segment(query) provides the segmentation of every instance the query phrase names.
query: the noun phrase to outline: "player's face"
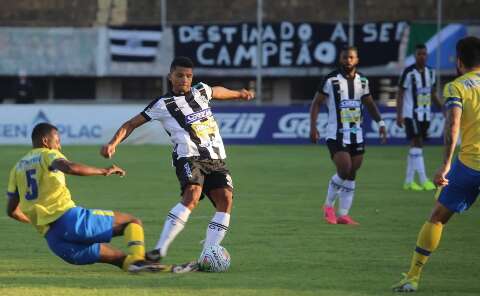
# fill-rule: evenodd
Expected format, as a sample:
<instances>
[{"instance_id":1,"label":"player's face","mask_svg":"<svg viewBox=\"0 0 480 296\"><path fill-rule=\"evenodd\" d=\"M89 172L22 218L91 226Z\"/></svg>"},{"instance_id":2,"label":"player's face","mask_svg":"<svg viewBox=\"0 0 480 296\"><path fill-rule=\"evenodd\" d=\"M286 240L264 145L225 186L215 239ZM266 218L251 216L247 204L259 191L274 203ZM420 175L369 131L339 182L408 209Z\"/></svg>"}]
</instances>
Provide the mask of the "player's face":
<instances>
[{"instance_id":1,"label":"player's face","mask_svg":"<svg viewBox=\"0 0 480 296\"><path fill-rule=\"evenodd\" d=\"M345 71L349 72L356 68L358 64L359 60L357 52L354 50L346 50L342 52L340 56L340 63L342 67L343 67Z\"/></svg>"},{"instance_id":2,"label":"player's face","mask_svg":"<svg viewBox=\"0 0 480 296\"><path fill-rule=\"evenodd\" d=\"M50 149L55 149L60 151L61 149L61 144L59 135L57 131L56 130L52 130L50 134L46 137L43 140L45 146Z\"/></svg>"},{"instance_id":3,"label":"player's face","mask_svg":"<svg viewBox=\"0 0 480 296\"><path fill-rule=\"evenodd\" d=\"M417 66L421 67L425 67L427 59L428 54L427 53L427 49L416 49L415 54L415 58Z\"/></svg>"},{"instance_id":4,"label":"player's face","mask_svg":"<svg viewBox=\"0 0 480 296\"><path fill-rule=\"evenodd\" d=\"M173 92L179 94L189 92L191 87L193 76L193 69L184 67L177 66L169 75L169 79L172 85L172 88Z\"/></svg>"}]
</instances>

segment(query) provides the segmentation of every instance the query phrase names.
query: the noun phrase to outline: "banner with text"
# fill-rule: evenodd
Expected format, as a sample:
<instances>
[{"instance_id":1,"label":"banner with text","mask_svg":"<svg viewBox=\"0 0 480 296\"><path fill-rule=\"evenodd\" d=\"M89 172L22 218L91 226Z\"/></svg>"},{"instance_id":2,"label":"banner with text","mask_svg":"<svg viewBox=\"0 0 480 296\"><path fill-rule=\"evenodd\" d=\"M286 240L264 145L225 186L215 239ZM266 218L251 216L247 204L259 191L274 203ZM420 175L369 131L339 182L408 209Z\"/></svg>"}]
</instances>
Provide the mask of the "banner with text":
<instances>
[{"instance_id":1,"label":"banner with text","mask_svg":"<svg viewBox=\"0 0 480 296\"><path fill-rule=\"evenodd\" d=\"M145 105L123 105L119 106L109 105L38 105L1 105L0 110L0 144L31 144L30 136L33 128L36 124L43 122L47 122L57 126L61 137L62 144L104 144L109 141L121 124L142 111ZM166 144L170 142L168 136L159 122L152 122L144 125L134 132L125 142L133 144L153 143L156 144Z\"/></svg>"},{"instance_id":2,"label":"banner with text","mask_svg":"<svg viewBox=\"0 0 480 296\"><path fill-rule=\"evenodd\" d=\"M30 135L33 127L39 122L48 122L56 125L59 129L63 144L93 144L98 145L107 143L122 123L142 111L145 106L140 104L119 106L107 105L3 105L0 109L0 144L22 144L31 145ZM310 120L308 106L263 107L251 106L214 107L212 109L220 130L224 142L228 144L305 144L309 143ZM170 139L159 122L150 122L134 131L125 142L129 144L170 144ZM381 107L382 116L386 123L388 135L388 144L406 144L405 132L395 124L395 108ZM434 112L429 131L430 144L442 144L442 135L444 123L443 115L439 112ZM363 130L367 144L379 144L378 125L365 113ZM321 136L326 134L327 115L323 110L319 115L317 127Z\"/></svg>"},{"instance_id":3,"label":"banner with text","mask_svg":"<svg viewBox=\"0 0 480 296\"><path fill-rule=\"evenodd\" d=\"M289 106L287 107L218 107L213 109L216 119L220 127L221 134L225 143L234 144L309 144L309 139L310 125L309 106ZM404 129L397 126L395 121L396 117L396 113L395 108L389 107L380 107L382 117L386 123L388 136L387 143L391 145L406 144L405 133ZM428 133L430 138L428 144L441 144L444 123L444 119L441 112L434 112ZM363 126L363 130L366 143L376 145L380 143L377 123L366 113L364 117ZM321 137L326 135L327 118L327 114L324 109L319 115L317 125ZM322 139L322 143L326 139Z\"/></svg>"},{"instance_id":4,"label":"banner with text","mask_svg":"<svg viewBox=\"0 0 480 296\"><path fill-rule=\"evenodd\" d=\"M339 51L348 44L348 24L340 23L333 24L280 22L282 23L265 23L260 37L263 43L262 48L262 66L267 68L278 67L312 67L327 66L334 67L338 60ZM186 25L174 26L175 56L190 56L198 68L249 68L257 66L257 41L259 34L255 23L244 23L242 24L230 24ZM399 60L399 50L403 34L408 26L407 22L361 23L354 26L355 43L358 49L362 67L382 66Z\"/></svg>"}]
</instances>

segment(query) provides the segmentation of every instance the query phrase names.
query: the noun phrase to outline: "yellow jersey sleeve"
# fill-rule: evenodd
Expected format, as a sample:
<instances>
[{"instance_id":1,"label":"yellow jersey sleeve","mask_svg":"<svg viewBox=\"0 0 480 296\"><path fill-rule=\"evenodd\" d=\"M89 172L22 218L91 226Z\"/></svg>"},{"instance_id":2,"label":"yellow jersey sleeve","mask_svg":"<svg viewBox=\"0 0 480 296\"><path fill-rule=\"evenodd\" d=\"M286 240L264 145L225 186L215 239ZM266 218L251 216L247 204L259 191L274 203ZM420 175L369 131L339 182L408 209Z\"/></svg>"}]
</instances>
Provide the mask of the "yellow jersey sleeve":
<instances>
[{"instance_id":1,"label":"yellow jersey sleeve","mask_svg":"<svg viewBox=\"0 0 480 296\"><path fill-rule=\"evenodd\" d=\"M445 85L443 94L444 98L444 106L447 110L454 107L458 107L463 109L463 97L461 89L455 81L449 83Z\"/></svg>"},{"instance_id":2,"label":"yellow jersey sleeve","mask_svg":"<svg viewBox=\"0 0 480 296\"><path fill-rule=\"evenodd\" d=\"M50 169L53 162L54 161L58 159L63 159L68 160L60 151L56 150L48 150L46 151L45 151L43 156L42 159L46 168Z\"/></svg>"},{"instance_id":3,"label":"yellow jersey sleeve","mask_svg":"<svg viewBox=\"0 0 480 296\"><path fill-rule=\"evenodd\" d=\"M10 171L8 184L7 189L7 195L10 197L17 197L19 196L17 184L16 175L16 166L14 166Z\"/></svg>"}]
</instances>

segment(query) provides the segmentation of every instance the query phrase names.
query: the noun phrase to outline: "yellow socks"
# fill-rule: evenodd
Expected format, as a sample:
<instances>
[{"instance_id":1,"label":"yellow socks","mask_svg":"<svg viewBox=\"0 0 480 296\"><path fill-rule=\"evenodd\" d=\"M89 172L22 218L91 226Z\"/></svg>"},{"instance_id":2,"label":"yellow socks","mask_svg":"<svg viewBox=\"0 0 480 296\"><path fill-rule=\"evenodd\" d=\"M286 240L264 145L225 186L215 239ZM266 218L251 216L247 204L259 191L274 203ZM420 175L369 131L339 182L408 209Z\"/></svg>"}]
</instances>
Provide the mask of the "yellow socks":
<instances>
[{"instance_id":1,"label":"yellow socks","mask_svg":"<svg viewBox=\"0 0 480 296\"><path fill-rule=\"evenodd\" d=\"M124 239L128 247L128 255L123 263L123 269L127 270L129 265L136 261L143 260L145 259L144 234L142 226L138 224L134 223L130 223L124 230Z\"/></svg>"},{"instance_id":2,"label":"yellow socks","mask_svg":"<svg viewBox=\"0 0 480 296\"><path fill-rule=\"evenodd\" d=\"M436 250L438 246L440 241L443 228L443 224L439 222L436 223L426 222L421 229L418 236L416 248L413 255L410 269L408 273L408 278L419 278L424 265L427 261L431 253Z\"/></svg>"}]
</instances>

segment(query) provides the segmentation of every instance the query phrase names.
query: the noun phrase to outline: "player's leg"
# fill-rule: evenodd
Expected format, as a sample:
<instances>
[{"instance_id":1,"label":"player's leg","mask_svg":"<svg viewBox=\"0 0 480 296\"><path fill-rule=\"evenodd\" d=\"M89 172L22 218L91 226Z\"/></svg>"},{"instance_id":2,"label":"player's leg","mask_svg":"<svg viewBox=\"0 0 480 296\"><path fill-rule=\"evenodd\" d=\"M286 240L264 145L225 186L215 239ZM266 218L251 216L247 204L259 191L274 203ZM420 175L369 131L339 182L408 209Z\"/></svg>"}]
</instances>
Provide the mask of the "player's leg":
<instances>
[{"instance_id":1,"label":"player's leg","mask_svg":"<svg viewBox=\"0 0 480 296\"><path fill-rule=\"evenodd\" d=\"M216 208L216 212L209 223L206 230L206 237L204 242L204 246L213 245L219 245L224 238L229 228L230 221L230 217L233 201L233 193L232 188L228 187L222 188L216 188L209 191L209 197L212 201Z\"/></svg>"},{"instance_id":2,"label":"player's leg","mask_svg":"<svg viewBox=\"0 0 480 296\"><path fill-rule=\"evenodd\" d=\"M124 252L106 243L101 243L100 246L100 261L98 262L104 263L111 264L121 268L123 267L123 264L127 256Z\"/></svg>"},{"instance_id":3,"label":"player's leg","mask_svg":"<svg viewBox=\"0 0 480 296\"><path fill-rule=\"evenodd\" d=\"M457 160L453 165L447 176L449 184L443 188L439 188L437 193L438 199L428 220L422 227L418 235L416 246L408 273L404 274L404 279L392 287L395 291L404 292L414 291L417 289L421 274L423 268L432 253L437 249L442 235L443 227L449 220L455 212L462 212L467 210L475 201L479 193L480 179L480 172L470 169Z\"/></svg>"},{"instance_id":4,"label":"player's leg","mask_svg":"<svg viewBox=\"0 0 480 296\"><path fill-rule=\"evenodd\" d=\"M405 129L407 140L409 141L410 145L407 157L407 161L406 176L403 188L406 190L412 190L416 191L423 190L423 188L415 182L414 178L417 165L418 161L416 159L419 154L419 148L421 152L422 140L419 136L419 131L418 122L411 118L404 118L405 125Z\"/></svg>"},{"instance_id":5,"label":"player's leg","mask_svg":"<svg viewBox=\"0 0 480 296\"><path fill-rule=\"evenodd\" d=\"M124 259L122 266L124 270L135 269L134 271L141 271L137 268L144 266L145 256L144 229L141 220L128 213L114 212L113 231L113 236L119 236L123 235L125 243L128 249L128 255ZM112 247L107 245L103 247L108 254L114 254ZM132 266L134 264L137 266Z\"/></svg>"},{"instance_id":6,"label":"player's leg","mask_svg":"<svg viewBox=\"0 0 480 296\"><path fill-rule=\"evenodd\" d=\"M182 158L178 159L174 159L173 163L176 169L176 176L179 181L181 190L181 202L177 203L169 212L165 220L161 234L154 249L150 251L146 254L146 258L150 260L157 261L166 256L169 246L177 236L184 228L192 211L197 205L201 197L203 184L205 178L200 166L199 162L192 158Z\"/></svg>"},{"instance_id":7,"label":"player's leg","mask_svg":"<svg viewBox=\"0 0 480 296\"><path fill-rule=\"evenodd\" d=\"M441 203L437 201L429 219L422 227L418 235L415 249L411 261L409 272L403 275L403 279L398 283L392 286L392 289L397 292L412 292L417 290L422 270L424 266L427 262L432 252L436 250L439 244L444 226L449 220L454 213L454 212L446 207Z\"/></svg>"},{"instance_id":8,"label":"player's leg","mask_svg":"<svg viewBox=\"0 0 480 296\"><path fill-rule=\"evenodd\" d=\"M204 186L204 191L212 202L216 209L216 212L209 223L206 230L206 237L204 242L204 246L215 245L219 245L224 238L229 228L230 220L230 215L233 203L233 182L229 171L224 161L222 160L212 160L205 164L204 170L209 173L206 176Z\"/></svg>"},{"instance_id":9,"label":"player's leg","mask_svg":"<svg viewBox=\"0 0 480 296\"><path fill-rule=\"evenodd\" d=\"M181 202L180 202L173 207L168 214L164 223L163 228L154 250L150 251L146 254L147 259L157 261L166 256L170 245L177 236L184 228L192 211L197 205L200 199L202 192L202 186L194 184L188 184L183 190Z\"/></svg>"},{"instance_id":10,"label":"player's leg","mask_svg":"<svg viewBox=\"0 0 480 296\"><path fill-rule=\"evenodd\" d=\"M340 224L358 225L358 222L355 221L350 217L349 212L353 202L356 184L355 183L356 174L357 170L361 167L363 160L363 149L361 154L350 154L351 160L351 166L349 175L343 184L342 188L339 192L339 205L337 223Z\"/></svg>"},{"instance_id":11,"label":"player's leg","mask_svg":"<svg viewBox=\"0 0 480 296\"><path fill-rule=\"evenodd\" d=\"M139 261L143 261L144 256L143 241L143 231L140 221L129 214L117 213L109 211L94 209L87 209L79 207L75 207L66 212L62 217L50 225L50 229L46 236L47 241L51 250L60 257L69 263L79 265L96 263L98 262L107 263L122 267L126 270L131 263ZM129 255L127 256L122 252L106 244L109 242L114 235L120 235L124 232L126 240L129 242ZM134 254L134 260L129 260L127 264L125 262Z\"/></svg>"},{"instance_id":12,"label":"player's leg","mask_svg":"<svg viewBox=\"0 0 480 296\"><path fill-rule=\"evenodd\" d=\"M423 142L427 139L428 135L429 122L425 121L423 122L418 122L419 128L418 143L416 147L418 156L414 160L414 166L419 176L419 180L423 190L434 190L437 188L432 181L428 179L426 171L424 159L423 154Z\"/></svg>"},{"instance_id":13,"label":"player's leg","mask_svg":"<svg viewBox=\"0 0 480 296\"><path fill-rule=\"evenodd\" d=\"M331 178L328 185L327 193L323 208L324 216L325 221L330 224L337 224L337 218L335 212L335 202L348 174L347 172L350 170L349 163L349 159L345 159L348 153L345 152L345 147L339 144L337 140L328 139L326 144L328 149L330 153L331 158L334 163L336 167L336 172Z\"/></svg>"}]
</instances>

